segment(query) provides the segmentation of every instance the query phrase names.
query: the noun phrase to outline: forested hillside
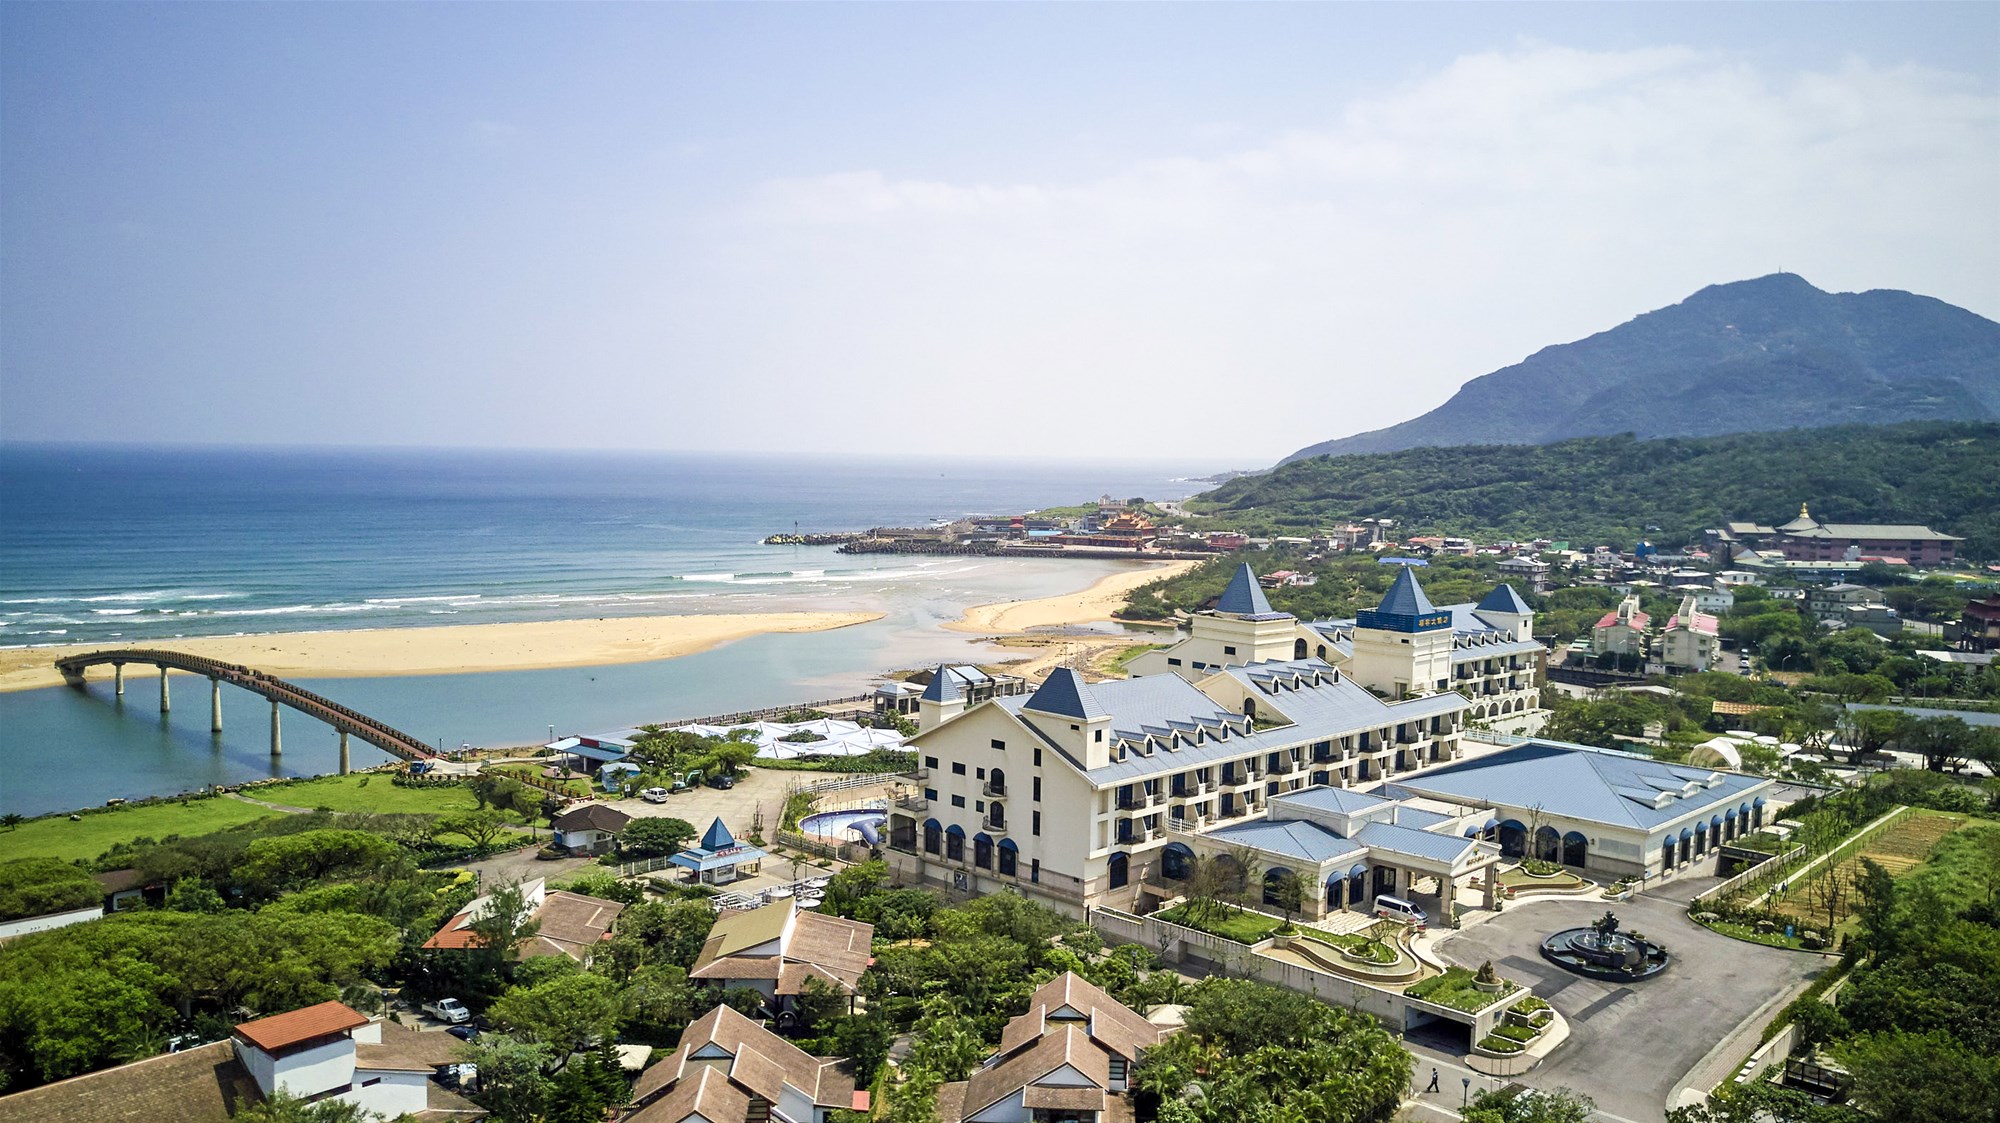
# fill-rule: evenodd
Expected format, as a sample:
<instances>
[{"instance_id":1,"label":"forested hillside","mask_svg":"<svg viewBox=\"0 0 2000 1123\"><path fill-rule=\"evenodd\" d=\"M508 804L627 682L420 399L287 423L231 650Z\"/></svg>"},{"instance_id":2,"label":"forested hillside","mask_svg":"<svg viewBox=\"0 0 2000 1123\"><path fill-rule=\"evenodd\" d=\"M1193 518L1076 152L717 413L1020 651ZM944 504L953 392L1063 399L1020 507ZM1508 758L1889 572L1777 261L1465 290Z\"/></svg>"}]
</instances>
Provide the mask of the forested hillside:
<instances>
[{"instance_id":1,"label":"forested hillside","mask_svg":"<svg viewBox=\"0 0 2000 1123\"><path fill-rule=\"evenodd\" d=\"M1431 531L1481 537L1550 537L1583 544L1681 543L1726 520L1783 523L1806 501L1821 521L1919 523L1964 537L1963 557L2000 558L2000 423L1913 422L1886 426L1864 426L1642 441L1626 436L1578 439L1540 446L1475 446L1410 449L1393 453L1312 458L1230 481L1186 504L1190 510L1247 532L1297 534L1365 517L1394 518L1399 536Z\"/></svg>"}]
</instances>

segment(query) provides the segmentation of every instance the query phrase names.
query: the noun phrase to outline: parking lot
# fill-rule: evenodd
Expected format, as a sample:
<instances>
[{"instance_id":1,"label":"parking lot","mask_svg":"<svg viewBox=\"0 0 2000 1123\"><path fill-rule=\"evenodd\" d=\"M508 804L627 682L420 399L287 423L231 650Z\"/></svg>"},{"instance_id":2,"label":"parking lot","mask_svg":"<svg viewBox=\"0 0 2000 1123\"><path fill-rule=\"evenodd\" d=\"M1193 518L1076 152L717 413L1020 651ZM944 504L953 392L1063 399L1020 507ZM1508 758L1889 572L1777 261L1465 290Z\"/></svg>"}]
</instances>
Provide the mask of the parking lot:
<instances>
[{"instance_id":1,"label":"parking lot","mask_svg":"<svg viewBox=\"0 0 2000 1123\"><path fill-rule=\"evenodd\" d=\"M1691 879L1610 907L1625 928L1664 944L1675 957L1666 974L1633 985L1602 982L1571 974L1539 957L1541 938L1559 929L1588 925L1608 908L1602 901L1547 900L1522 904L1440 942L1438 952L1452 962L1475 968L1489 959L1502 974L1526 983L1570 1021L1571 1038L1520 1082L1541 1087L1567 1086L1590 1096L1605 1114L1642 1123L1664 1120L1668 1100L1687 1074L1744 1021L1830 964L1817 956L1762 947L1716 935L1686 919L1684 901L1709 879ZM1754 1034L1740 1044L1745 1055L1756 1045Z\"/></svg>"}]
</instances>

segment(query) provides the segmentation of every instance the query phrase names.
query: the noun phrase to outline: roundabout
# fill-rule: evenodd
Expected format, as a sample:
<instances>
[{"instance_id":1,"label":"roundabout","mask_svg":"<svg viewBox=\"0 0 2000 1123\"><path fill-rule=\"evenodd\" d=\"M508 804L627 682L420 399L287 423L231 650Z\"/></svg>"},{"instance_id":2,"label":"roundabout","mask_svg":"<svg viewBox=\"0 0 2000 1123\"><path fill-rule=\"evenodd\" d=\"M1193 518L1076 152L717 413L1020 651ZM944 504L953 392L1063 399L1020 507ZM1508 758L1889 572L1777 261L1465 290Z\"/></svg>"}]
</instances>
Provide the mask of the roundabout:
<instances>
[{"instance_id":1,"label":"roundabout","mask_svg":"<svg viewBox=\"0 0 2000 1123\"><path fill-rule=\"evenodd\" d=\"M1543 958L1574 973L1601 980L1631 982L1654 977L1665 971L1672 960L1665 947L1632 934L1620 933L1618 919L1608 910L1603 917L1586 927L1564 929L1544 938L1539 947Z\"/></svg>"}]
</instances>

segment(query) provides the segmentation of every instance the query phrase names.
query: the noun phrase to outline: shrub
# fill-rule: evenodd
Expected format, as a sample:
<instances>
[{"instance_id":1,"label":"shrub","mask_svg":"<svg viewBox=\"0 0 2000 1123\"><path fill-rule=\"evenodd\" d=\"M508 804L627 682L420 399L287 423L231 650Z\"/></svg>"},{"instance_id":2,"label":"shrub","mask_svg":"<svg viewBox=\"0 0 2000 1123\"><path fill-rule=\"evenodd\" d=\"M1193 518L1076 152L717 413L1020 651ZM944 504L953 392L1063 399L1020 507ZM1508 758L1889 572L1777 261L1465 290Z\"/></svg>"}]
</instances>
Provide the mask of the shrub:
<instances>
[{"instance_id":1,"label":"shrub","mask_svg":"<svg viewBox=\"0 0 2000 1123\"><path fill-rule=\"evenodd\" d=\"M1524 1043L1496 1035L1488 1035L1479 1042L1479 1047L1494 1053L1509 1054L1521 1052L1525 1047Z\"/></svg>"}]
</instances>

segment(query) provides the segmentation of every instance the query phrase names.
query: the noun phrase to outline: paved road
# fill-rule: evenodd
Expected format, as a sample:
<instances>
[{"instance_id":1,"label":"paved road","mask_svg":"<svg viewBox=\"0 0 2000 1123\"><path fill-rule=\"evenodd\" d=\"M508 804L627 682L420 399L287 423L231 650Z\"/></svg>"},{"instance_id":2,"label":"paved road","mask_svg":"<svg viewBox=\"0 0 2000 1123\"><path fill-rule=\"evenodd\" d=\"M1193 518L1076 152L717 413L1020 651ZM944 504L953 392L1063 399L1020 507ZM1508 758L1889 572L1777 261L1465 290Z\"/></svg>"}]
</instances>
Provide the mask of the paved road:
<instances>
[{"instance_id":1,"label":"paved road","mask_svg":"<svg viewBox=\"0 0 2000 1123\"><path fill-rule=\"evenodd\" d=\"M1572 1038L1520 1082L1534 1086L1567 1086L1591 1096L1605 1114L1641 1122L1663 1120L1669 1095L1717 1044L1770 1000L1817 974L1824 965L1820 957L1757 946L1717 935L1687 920L1681 900L1710 880L1691 878L1662 887L1672 896L1649 894L1612 906L1627 931L1639 931L1666 944L1676 959L1666 974L1635 984L1608 983L1573 975L1539 958L1539 941L1551 931L1588 924L1606 910L1602 902L1551 900L1520 905L1440 942L1438 952L1452 962L1474 967L1489 958L1503 973L1527 982L1571 1022Z\"/></svg>"}]
</instances>

